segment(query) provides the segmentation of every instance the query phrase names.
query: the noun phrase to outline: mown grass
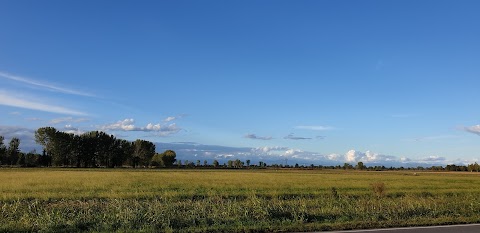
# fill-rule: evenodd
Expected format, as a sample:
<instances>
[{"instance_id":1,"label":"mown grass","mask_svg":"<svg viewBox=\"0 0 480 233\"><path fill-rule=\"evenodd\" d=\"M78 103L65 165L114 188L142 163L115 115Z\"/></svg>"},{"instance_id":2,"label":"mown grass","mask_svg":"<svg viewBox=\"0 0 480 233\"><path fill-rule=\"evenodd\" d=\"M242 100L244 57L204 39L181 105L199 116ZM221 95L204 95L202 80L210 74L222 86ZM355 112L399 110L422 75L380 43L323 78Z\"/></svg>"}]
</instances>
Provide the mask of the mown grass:
<instances>
[{"instance_id":1,"label":"mown grass","mask_svg":"<svg viewBox=\"0 0 480 233\"><path fill-rule=\"evenodd\" d=\"M326 230L480 222L480 176L476 173L417 173L417 177L411 172L383 172L272 170L112 170L92 169L88 170L66 169L0 169L0 205L3 218L0 219L0 231L63 231L130 232L134 231L153 232L258 232ZM371 188L382 183L385 187L384 193L379 195Z\"/></svg>"}]
</instances>

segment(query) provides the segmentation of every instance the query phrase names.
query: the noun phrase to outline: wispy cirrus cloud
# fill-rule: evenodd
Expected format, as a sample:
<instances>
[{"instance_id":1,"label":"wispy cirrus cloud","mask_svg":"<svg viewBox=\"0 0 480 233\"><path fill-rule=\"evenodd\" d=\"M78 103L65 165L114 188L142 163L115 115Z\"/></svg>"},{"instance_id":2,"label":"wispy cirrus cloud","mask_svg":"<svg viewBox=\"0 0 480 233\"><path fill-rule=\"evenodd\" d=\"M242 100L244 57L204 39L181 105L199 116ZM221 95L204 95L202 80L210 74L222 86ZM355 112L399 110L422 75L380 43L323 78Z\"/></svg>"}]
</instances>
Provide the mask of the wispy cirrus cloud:
<instances>
[{"instance_id":1,"label":"wispy cirrus cloud","mask_svg":"<svg viewBox=\"0 0 480 233\"><path fill-rule=\"evenodd\" d=\"M0 105L10 106L15 107L33 110L35 110L53 113L57 113L71 115L87 115L86 113L65 107L44 103L37 100L33 100L26 98L23 96L19 96L15 93L8 92L0 89Z\"/></svg>"},{"instance_id":2,"label":"wispy cirrus cloud","mask_svg":"<svg viewBox=\"0 0 480 233\"><path fill-rule=\"evenodd\" d=\"M433 141L442 140L458 138L458 136L456 135L437 135L433 136L419 137L418 138L410 139L405 140L408 141L414 141L418 142L423 141Z\"/></svg>"},{"instance_id":3,"label":"wispy cirrus cloud","mask_svg":"<svg viewBox=\"0 0 480 233\"><path fill-rule=\"evenodd\" d=\"M96 97L95 95L90 93L71 89L55 85L40 81L27 78L15 75L0 71L0 77L6 79L22 83L31 86L44 89L44 90L62 93L67 94L82 96L91 97Z\"/></svg>"},{"instance_id":4,"label":"wispy cirrus cloud","mask_svg":"<svg viewBox=\"0 0 480 233\"><path fill-rule=\"evenodd\" d=\"M309 140L313 138L310 137L304 137L294 136L293 132L292 134L291 132L290 134L284 137L284 139L293 140Z\"/></svg>"},{"instance_id":5,"label":"wispy cirrus cloud","mask_svg":"<svg viewBox=\"0 0 480 233\"><path fill-rule=\"evenodd\" d=\"M480 137L480 125L476 125L472 126L464 127L463 129L467 132L479 135Z\"/></svg>"},{"instance_id":6,"label":"wispy cirrus cloud","mask_svg":"<svg viewBox=\"0 0 480 233\"><path fill-rule=\"evenodd\" d=\"M56 118L49 121L50 124L70 123L77 123L89 121L89 119L85 118L79 118L67 117L63 117L61 118Z\"/></svg>"},{"instance_id":7,"label":"wispy cirrus cloud","mask_svg":"<svg viewBox=\"0 0 480 233\"><path fill-rule=\"evenodd\" d=\"M173 116L169 116L162 121L164 122L169 122L177 120L183 118L187 116L186 114L179 114L181 115Z\"/></svg>"},{"instance_id":8,"label":"wispy cirrus cloud","mask_svg":"<svg viewBox=\"0 0 480 233\"><path fill-rule=\"evenodd\" d=\"M274 139L270 136L258 136L255 134L248 134L243 137L245 138L251 139L262 140L269 140Z\"/></svg>"},{"instance_id":9,"label":"wispy cirrus cloud","mask_svg":"<svg viewBox=\"0 0 480 233\"><path fill-rule=\"evenodd\" d=\"M303 125L301 126L296 126L295 129L309 130L320 131L333 130L334 128L330 126L311 125Z\"/></svg>"},{"instance_id":10,"label":"wispy cirrus cloud","mask_svg":"<svg viewBox=\"0 0 480 233\"><path fill-rule=\"evenodd\" d=\"M150 132L154 132L156 136L166 136L177 133L181 130L175 123L169 124L157 124L149 123L144 127L140 127L135 125L135 121L133 118L127 119L121 120L114 123L104 125L99 127L101 130L110 131L135 131Z\"/></svg>"}]
</instances>

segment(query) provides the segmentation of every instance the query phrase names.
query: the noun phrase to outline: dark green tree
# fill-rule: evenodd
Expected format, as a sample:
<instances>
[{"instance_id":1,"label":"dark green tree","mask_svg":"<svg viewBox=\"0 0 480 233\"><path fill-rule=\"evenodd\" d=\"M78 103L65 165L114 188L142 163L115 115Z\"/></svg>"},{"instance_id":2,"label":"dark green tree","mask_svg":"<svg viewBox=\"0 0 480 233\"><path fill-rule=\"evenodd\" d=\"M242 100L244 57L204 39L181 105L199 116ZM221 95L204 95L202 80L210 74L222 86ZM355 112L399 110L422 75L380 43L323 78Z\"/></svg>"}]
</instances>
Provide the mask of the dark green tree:
<instances>
[{"instance_id":1,"label":"dark green tree","mask_svg":"<svg viewBox=\"0 0 480 233\"><path fill-rule=\"evenodd\" d=\"M20 144L20 139L13 137L10 141L9 146L7 150L7 159L10 165L15 165L17 162L20 156L20 152L19 148Z\"/></svg>"},{"instance_id":2,"label":"dark green tree","mask_svg":"<svg viewBox=\"0 0 480 233\"><path fill-rule=\"evenodd\" d=\"M139 139L137 139L133 144L133 148L134 148L133 152L132 165L134 167L141 165L142 166L148 166L148 164L155 153L155 145L151 142Z\"/></svg>"},{"instance_id":3,"label":"dark green tree","mask_svg":"<svg viewBox=\"0 0 480 233\"><path fill-rule=\"evenodd\" d=\"M164 165L164 166L168 167L172 167L176 160L176 155L175 151L171 150L166 150L160 155L162 155L161 158Z\"/></svg>"},{"instance_id":4,"label":"dark green tree","mask_svg":"<svg viewBox=\"0 0 480 233\"><path fill-rule=\"evenodd\" d=\"M355 168L355 169L360 170L364 170L366 167L363 162L359 161L361 162L358 162Z\"/></svg>"},{"instance_id":5,"label":"dark green tree","mask_svg":"<svg viewBox=\"0 0 480 233\"><path fill-rule=\"evenodd\" d=\"M22 167L26 167L27 166L26 163L26 155L24 153L20 152L19 151L18 158L16 164Z\"/></svg>"},{"instance_id":6,"label":"dark green tree","mask_svg":"<svg viewBox=\"0 0 480 233\"><path fill-rule=\"evenodd\" d=\"M6 151L7 153L6 147L4 143L4 137L0 135L0 165L2 164L6 164L7 156Z\"/></svg>"},{"instance_id":7,"label":"dark green tree","mask_svg":"<svg viewBox=\"0 0 480 233\"><path fill-rule=\"evenodd\" d=\"M39 158L40 156L41 155L37 154L36 150L34 150L26 154L25 155L25 166L28 167L35 167L39 165Z\"/></svg>"},{"instance_id":8,"label":"dark green tree","mask_svg":"<svg viewBox=\"0 0 480 233\"><path fill-rule=\"evenodd\" d=\"M150 164L150 166L157 167L163 167L164 165L162 157L163 157L163 152L162 154L156 153L152 158Z\"/></svg>"},{"instance_id":9,"label":"dark green tree","mask_svg":"<svg viewBox=\"0 0 480 233\"><path fill-rule=\"evenodd\" d=\"M44 127L37 129L35 132L35 141L36 143L41 145L45 151L47 156L52 156L54 150L56 146L56 142L55 139L57 131L54 127Z\"/></svg>"}]
</instances>

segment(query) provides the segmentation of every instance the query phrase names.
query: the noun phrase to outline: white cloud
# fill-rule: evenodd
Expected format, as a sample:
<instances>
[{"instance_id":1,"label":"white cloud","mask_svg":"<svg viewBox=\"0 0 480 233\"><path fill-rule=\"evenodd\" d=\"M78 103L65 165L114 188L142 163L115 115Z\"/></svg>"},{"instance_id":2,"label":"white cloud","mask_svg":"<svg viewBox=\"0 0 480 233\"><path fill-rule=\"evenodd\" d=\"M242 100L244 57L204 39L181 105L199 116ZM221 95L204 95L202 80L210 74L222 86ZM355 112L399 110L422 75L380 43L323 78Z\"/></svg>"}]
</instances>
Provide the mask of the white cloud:
<instances>
[{"instance_id":1,"label":"white cloud","mask_svg":"<svg viewBox=\"0 0 480 233\"><path fill-rule=\"evenodd\" d=\"M437 156L428 156L428 157L420 159L419 161L426 162L442 162L446 161L446 158L445 157Z\"/></svg>"},{"instance_id":2,"label":"white cloud","mask_svg":"<svg viewBox=\"0 0 480 233\"><path fill-rule=\"evenodd\" d=\"M262 147L252 148L252 153L259 154L263 153L266 154L272 154L272 152L285 151L289 150L289 148L288 147L284 147L276 146L272 147L264 146L266 147Z\"/></svg>"},{"instance_id":3,"label":"white cloud","mask_svg":"<svg viewBox=\"0 0 480 233\"><path fill-rule=\"evenodd\" d=\"M312 126L296 126L295 129L311 130L318 131L323 131L335 129L333 127L329 126L314 126L310 125Z\"/></svg>"},{"instance_id":4,"label":"white cloud","mask_svg":"<svg viewBox=\"0 0 480 233\"><path fill-rule=\"evenodd\" d=\"M65 126L62 131L66 133L74 134L79 135L84 133L84 131L81 131L79 128L75 127L71 126L73 125L65 125Z\"/></svg>"},{"instance_id":5,"label":"white cloud","mask_svg":"<svg viewBox=\"0 0 480 233\"><path fill-rule=\"evenodd\" d=\"M32 100L25 99L24 97L17 96L13 93L8 92L0 89L0 105L3 105L15 107L27 109L55 113L73 115L87 115L86 113L71 109L64 107L47 104Z\"/></svg>"},{"instance_id":6,"label":"white cloud","mask_svg":"<svg viewBox=\"0 0 480 233\"><path fill-rule=\"evenodd\" d=\"M157 136L166 136L177 133L181 130L175 123L171 124L165 124L165 125L149 123L144 127L139 127L135 125L135 123L134 119L130 118L131 119L126 119L118 121L115 123L105 125L98 127L102 130L109 131L136 131L151 132L155 132L156 137Z\"/></svg>"},{"instance_id":7,"label":"white cloud","mask_svg":"<svg viewBox=\"0 0 480 233\"><path fill-rule=\"evenodd\" d=\"M173 121L177 119L177 117L171 116L167 117L165 120L164 118L164 122L168 122Z\"/></svg>"},{"instance_id":8,"label":"white cloud","mask_svg":"<svg viewBox=\"0 0 480 233\"><path fill-rule=\"evenodd\" d=\"M113 123L105 125L100 127L100 129L108 131L108 130L115 131L141 131L141 129L140 128L135 126L134 123L134 119L126 119L118 121L115 123Z\"/></svg>"},{"instance_id":9,"label":"white cloud","mask_svg":"<svg viewBox=\"0 0 480 233\"><path fill-rule=\"evenodd\" d=\"M149 130L153 131L157 131L161 129L161 125L159 124L155 124L155 125L151 123L149 123L148 125L147 123L146 129Z\"/></svg>"},{"instance_id":10,"label":"white cloud","mask_svg":"<svg viewBox=\"0 0 480 233\"><path fill-rule=\"evenodd\" d=\"M333 161L339 161L343 159L344 157L344 156L340 154L333 153L328 155L327 154L326 158Z\"/></svg>"},{"instance_id":11,"label":"white cloud","mask_svg":"<svg viewBox=\"0 0 480 233\"><path fill-rule=\"evenodd\" d=\"M85 92L75 90L66 88L51 84L31 79L10 74L0 71L0 77L11 80L23 83L28 85L42 88L49 91L57 92L74 95L93 97L96 97L93 94Z\"/></svg>"},{"instance_id":12,"label":"white cloud","mask_svg":"<svg viewBox=\"0 0 480 233\"><path fill-rule=\"evenodd\" d=\"M156 133L156 135L162 137L167 136L178 133L181 129L182 128L176 127L178 126L174 123L172 124L160 126L157 124L159 127L153 131L157 132Z\"/></svg>"},{"instance_id":13,"label":"white cloud","mask_svg":"<svg viewBox=\"0 0 480 233\"><path fill-rule=\"evenodd\" d=\"M367 150L365 153L359 151L353 150L349 150L345 155L345 161L348 162L370 162L375 163L400 161L397 157L393 156L380 154L372 152Z\"/></svg>"},{"instance_id":14,"label":"white cloud","mask_svg":"<svg viewBox=\"0 0 480 233\"><path fill-rule=\"evenodd\" d=\"M188 115L184 114L179 114L181 115L174 116L170 116L164 119L163 121L165 122L169 122L180 119Z\"/></svg>"},{"instance_id":15,"label":"white cloud","mask_svg":"<svg viewBox=\"0 0 480 233\"><path fill-rule=\"evenodd\" d=\"M248 134L243 137L250 139L266 140L270 140L273 138L270 136L258 136L255 134Z\"/></svg>"},{"instance_id":16,"label":"white cloud","mask_svg":"<svg viewBox=\"0 0 480 233\"><path fill-rule=\"evenodd\" d=\"M480 135L480 125L473 125L475 126L464 127L464 129L465 131L479 135Z\"/></svg>"}]
</instances>

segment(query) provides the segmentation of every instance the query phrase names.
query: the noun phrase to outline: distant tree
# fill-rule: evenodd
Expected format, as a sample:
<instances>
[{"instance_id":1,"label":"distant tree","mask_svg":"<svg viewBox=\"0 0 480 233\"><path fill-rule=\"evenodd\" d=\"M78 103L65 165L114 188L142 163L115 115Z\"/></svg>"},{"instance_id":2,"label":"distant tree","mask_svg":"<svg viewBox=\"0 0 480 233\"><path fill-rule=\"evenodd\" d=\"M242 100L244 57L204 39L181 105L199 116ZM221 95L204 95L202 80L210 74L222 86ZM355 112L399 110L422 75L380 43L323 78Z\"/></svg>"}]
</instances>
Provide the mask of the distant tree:
<instances>
[{"instance_id":1,"label":"distant tree","mask_svg":"<svg viewBox=\"0 0 480 233\"><path fill-rule=\"evenodd\" d=\"M349 169L353 169L353 166L348 163L344 163L343 168L345 170Z\"/></svg>"},{"instance_id":2,"label":"distant tree","mask_svg":"<svg viewBox=\"0 0 480 233\"><path fill-rule=\"evenodd\" d=\"M163 157L162 154L156 153L152 158L150 164L151 166L156 167L163 167L164 165L162 157Z\"/></svg>"},{"instance_id":3,"label":"distant tree","mask_svg":"<svg viewBox=\"0 0 480 233\"><path fill-rule=\"evenodd\" d=\"M111 168L115 166L115 163L118 159L117 149L120 147L119 143L114 136L101 131L96 131L91 134L93 138L95 146L96 144L96 149L94 153L94 158L95 166L102 166ZM148 154L151 156L146 157L145 150L142 146L146 146L145 144L141 144L139 149L142 154L142 165L147 166L153 156L155 152Z\"/></svg>"},{"instance_id":4,"label":"distant tree","mask_svg":"<svg viewBox=\"0 0 480 233\"><path fill-rule=\"evenodd\" d=\"M200 160L197 160L196 163L196 167L200 167Z\"/></svg>"},{"instance_id":5,"label":"distant tree","mask_svg":"<svg viewBox=\"0 0 480 233\"><path fill-rule=\"evenodd\" d=\"M242 168L243 166L243 162L241 160L237 159L233 162L234 164L232 165L236 168Z\"/></svg>"},{"instance_id":6,"label":"distant tree","mask_svg":"<svg viewBox=\"0 0 480 233\"><path fill-rule=\"evenodd\" d=\"M250 163L251 161L250 160L246 160L247 167L250 167Z\"/></svg>"},{"instance_id":7,"label":"distant tree","mask_svg":"<svg viewBox=\"0 0 480 233\"><path fill-rule=\"evenodd\" d=\"M163 164L167 167L172 167L176 160L176 155L175 151L171 150L167 150L162 153L162 158Z\"/></svg>"},{"instance_id":8,"label":"distant tree","mask_svg":"<svg viewBox=\"0 0 480 233\"><path fill-rule=\"evenodd\" d=\"M64 166L72 166L74 161L73 154L72 146L74 145L73 138L74 135L63 132L58 131L55 133L54 140L55 146L53 156L52 158L55 165L59 166L63 165Z\"/></svg>"},{"instance_id":9,"label":"distant tree","mask_svg":"<svg viewBox=\"0 0 480 233\"><path fill-rule=\"evenodd\" d=\"M364 170L366 167L363 162L359 161L361 162L358 162L355 168L355 169L360 170Z\"/></svg>"},{"instance_id":10,"label":"distant tree","mask_svg":"<svg viewBox=\"0 0 480 233\"><path fill-rule=\"evenodd\" d=\"M219 164L218 160L214 160L213 163L213 165L216 169L219 165Z\"/></svg>"},{"instance_id":11,"label":"distant tree","mask_svg":"<svg viewBox=\"0 0 480 233\"><path fill-rule=\"evenodd\" d=\"M40 155L35 151L37 150L33 150L25 155L25 166L28 167L35 167L39 165L39 159Z\"/></svg>"},{"instance_id":12,"label":"distant tree","mask_svg":"<svg viewBox=\"0 0 480 233\"><path fill-rule=\"evenodd\" d=\"M7 155L6 152L7 152L6 147L4 143L4 137L0 135L0 165L2 164L6 164Z\"/></svg>"},{"instance_id":13,"label":"distant tree","mask_svg":"<svg viewBox=\"0 0 480 233\"><path fill-rule=\"evenodd\" d=\"M38 162L40 166L42 166L46 167L51 166L51 157L48 155L47 154L45 150L43 150L42 153L42 155L39 155Z\"/></svg>"},{"instance_id":14,"label":"distant tree","mask_svg":"<svg viewBox=\"0 0 480 233\"><path fill-rule=\"evenodd\" d=\"M16 160L16 164L22 167L26 167L26 155L24 153L20 152L19 151L17 162Z\"/></svg>"},{"instance_id":15,"label":"distant tree","mask_svg":"<svg viewBox=\"0 0 480 233\"><path fill-rule=\"evenodd\" d=\"M20 152L19 148L20 144L20 139L13 137L10 141L9 146L7 150L7 157L10 165L15 165L17 162L20 156Z\"/></svg>"},{"instance_id":16,"label":"distant tree","mask_svg":"<svg viewBox=\"0 0 480 233\"><path fill-rule=\"evenodd\" d=\"M35 140L38 144L42 145L47 155L51 156L52 161L56 166L65 165L72 165L74 160L73 156L73 134L69 134L64 132L57 131L54 127L43 127L35 130Z\"/></svg>"},{"instance_id":17,"label":"distant tree","mask_svg":"<svg viewBox=\"0 0 480 233\"><path fill-rule=\"evenodd\" d=\"M233 161L232 160L228 160L227 165L228 168L232 168L233 166Z\"/></svg>"},{"instance_id":18,"label":"distant tree","mask_svg":"<svg viewBox=\"0 0 480 233\"><path fill-rule=\"evenodd\" d=\"M470 164L467 166L467 170L471 172L479 172L480 168L480 166L476 161L474 164Z\"/></svg>"},{"instance_id":19,"label":"distant tree","mask_svg":"<svg viewBox=\"0 0 480 233\"><path fill-rule=\"evenodd\" d=\"M121 158L122 164L123 165L133 157L134 150L133 143L126 140L120 140L120 152L122 156Z\"/></svg>"},{"instance_id":20,"label":"distant tree","mask_svg":"<svg viewBox=\"0 0 480 233\"><path fill-rule=\"evenodd\" d=\"M299 164L297 162L295 165L295 168L299 168Z\"/></svg>"},{"instance_id":21,"label":"distant tree","mask_svg":"<svg viewBox=\"0 0 480 233\"><path fill-rule=\"evenodd\" d=\"M177 165L178 167L182 167L182 160L177 160Z\"/></svg>"},{"instance_id":22,"label":"distant tree","mask_svg":"<svg viewBox=\"0 0 480 233\"><path fill-rule=\"evenodd\" d=\"M57 131L54 127L44 127L37 129L35 132L35 142L39 144L43 147L43 149L48 156L53 157L54 152L56 147L57 147L56 139L56 135Z\"/></svg>"},{"instance_id":23,"label":"distant tree","mask_svg":"<svg viewBox=\"0 0 480 233\"><path fill-rule=\"evenodd\" d=\"M206 160L204 160L203 166L206 167L208 166L208 161Z\"/></svg>"},{"instance_id":24,"label":"distant tree","mask_svg":"<svg viewBox=\"0 0 480 233\"><path fill-rule=\"evenodd\" d=\"M133 144L134 151L133 152L132 166L135 167L139 165L147 166L151 159L155 153L155 145L151 142L139 139L137 139Z\"/></svg>"}]
</instances>

